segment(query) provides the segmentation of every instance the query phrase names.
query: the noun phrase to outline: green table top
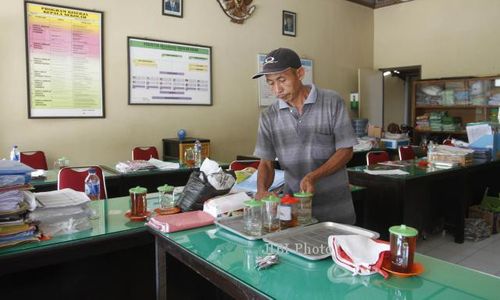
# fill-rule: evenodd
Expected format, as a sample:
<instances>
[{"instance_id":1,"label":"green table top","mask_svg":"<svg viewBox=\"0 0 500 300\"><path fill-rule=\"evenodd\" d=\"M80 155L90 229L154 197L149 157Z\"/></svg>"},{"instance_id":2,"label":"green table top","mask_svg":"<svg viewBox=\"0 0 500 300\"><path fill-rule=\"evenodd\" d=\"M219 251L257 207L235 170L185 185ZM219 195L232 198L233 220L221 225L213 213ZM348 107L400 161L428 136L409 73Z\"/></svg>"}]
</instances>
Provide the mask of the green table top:
<instances>
[{"instance_id":1,"label":"green table top","mask_svg":"<svg viewBox=\"0 0 500 300\"><path fill-rule=\"evenodd\" d=\"M226 274L267 296L280 299L418 299L491 299L498 298L498 286L500 282L500 278L426 256L417 254L415 260L423 264L426 271L418 277L404 278L392 277L385 281L381 275L361 276L354 277L343 269L339 267L329 258L319 261L310 261L294 255L285 253L280 253L280 263L265 270L258 271L255 267L255 258L264 254L268 250L265 243L261 241L249 241L239 237L225 230L212 225L200 228L168 234L159 233Z\"/></svg>"},{"instance_id":2,"label":"green table top","mask_svg":"<svg viewBox=\"0 0 500 300\"><path fill-rule=\"evenodd\" d=\"M144 225L145 221L134 222L129 220L124 214L129 210L129 197L122 197L105 200L97 200L90 203L91 208L96 212L96 216L91 219L92 229L79 232L72 234L62 235L54 237L50 240L23 244L8 248L0 249L0 257L4 255L21 253L42 248L48 248L57 246L64 243L68 243L118 234L125 234L132 231L136 231L140 230L145 231L146 229ZM152 210L158 206L158 198L154 193L147 196L148 202L148 210Z\"/></svg>"},{"instance_id":3,"label":"green table top","mask_svg":"<svg viewBox=\"0 0 500 300\"><path fill-rule=\"evenodd\" d=\"M447 169L437 168L431 165L425 166L418 166L418 161L426 159L413 159L415 160L404 161L410 164L406 166L390 166L378 164L373 165L369 166L358 166L347 168L347 171L357 173L366 173L363 171L367 169L378 170L402 169L410 174L404 175L373 175L375 176L379 176L400 179L411 179L425 176L429 175L434 174L444 173L452 171L462 170L473 167L485 165L493 163L498 163L498 160L488 161L474 160L471 165L465 166L458 166ZM395 160L394 163L398 163Z\"/></svg>"}]
</instances>

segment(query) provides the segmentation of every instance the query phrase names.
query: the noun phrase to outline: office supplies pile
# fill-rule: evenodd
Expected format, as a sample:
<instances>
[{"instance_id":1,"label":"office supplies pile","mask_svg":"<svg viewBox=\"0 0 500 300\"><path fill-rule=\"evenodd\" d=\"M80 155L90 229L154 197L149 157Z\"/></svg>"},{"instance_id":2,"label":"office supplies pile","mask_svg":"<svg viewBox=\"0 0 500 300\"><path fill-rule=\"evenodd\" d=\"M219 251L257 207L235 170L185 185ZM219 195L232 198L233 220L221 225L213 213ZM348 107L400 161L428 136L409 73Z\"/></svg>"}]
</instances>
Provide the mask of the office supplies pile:
<instances>
[{"instance_id":1,"label":"office supplies pile","mask_svg":"<svg viewBox=\"0 0 500 300\"><path fill-rule=\"evenodd\" d=\"M25 218L27 212L35 209L36 205L34 198L31 193L27 191L31 188L30 181L30 174L33 169L17 161L0 160L0 248L8 247L22 243L38 241L38 237L37 228Z\"/></svg>"},{"instance_id":2,"label":"office supplies pile","mask_svg":"<svg viewBox=\"0 0 500 300\"><path fill-rule=\"evenodd\" d=\"M89 197L82 192L75 191L68 188L60 190L45 192L35 193L38 208L29 214L29 219L37 223L40 231L45 237L51 237L64 234L73 233L93 228L90 219L94 212L89 208L90 201Z\"/></svg>"}]
</instances>

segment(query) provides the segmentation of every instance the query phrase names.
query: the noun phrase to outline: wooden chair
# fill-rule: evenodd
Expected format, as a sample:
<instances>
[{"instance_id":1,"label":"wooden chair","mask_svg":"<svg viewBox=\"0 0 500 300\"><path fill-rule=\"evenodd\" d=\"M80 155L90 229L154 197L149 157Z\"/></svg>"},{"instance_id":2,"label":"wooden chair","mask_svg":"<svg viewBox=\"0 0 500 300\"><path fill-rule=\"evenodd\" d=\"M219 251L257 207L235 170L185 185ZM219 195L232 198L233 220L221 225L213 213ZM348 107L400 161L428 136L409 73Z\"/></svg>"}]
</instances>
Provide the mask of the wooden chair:
<instances>
[{"instance_id":1,"label":"wooden chair","mask_svg":"<svg viewBox=\"0 0 500 300\"><path fill-rule=\"evenodd\" d=\"M388 153L385 151L369 151L366 155L366 159L367 165L371 165L382 162L389 161L390 159Z\"/></svg>"},{"instance_id":2,"label":"wooden chair","mask_svg":"<svg viewBox=\"0 0 500 300\"><path fill-rule=\"evenodd\" d=\"M25 164L35 169L39 169L48 170L47 163L45 155L43 151L25 151L20 153L20 162Z\"/></svg>"},{"instance_id":3,"label":"wooden chair","mask_svg":"<svg viewBox=\"0 0 500 300\"><path fill-rule=\"evenodd\" d=\"M82 167L65 167L61 169L58 174L58 190L66 188L70 188L76 191L85 192L85 186L84 181L88 174L88 169L92 168L96 169L96 174L100 180L100 199L107 199L107 194L105 181L105 177L102 170L99 166L86 166Z\"/></svg>"},{"instance_id":4,"label":"wooden chair","mask_svg":"<svg viewBox=\"0 0 500 300\"><path fill-rule=\"evenodd\" d=\"M135 147L132 151L132 160L148 160L151 158L159 159L158 151L157 151L156 147L152 146L148 146L150 147Z\"/></svg>"},{"instance_id":5,"label":"wooden chair","mask_svg":"<svg viewBox=\"0 0 500 300\"><path fill-rule=\"evenodd\" d=\"M398 148L399 158L401 160L408 160L416 158L414 157L416 156L412 146L410 145L406 146L401 146Z\"/></svg>"}]
</instances>

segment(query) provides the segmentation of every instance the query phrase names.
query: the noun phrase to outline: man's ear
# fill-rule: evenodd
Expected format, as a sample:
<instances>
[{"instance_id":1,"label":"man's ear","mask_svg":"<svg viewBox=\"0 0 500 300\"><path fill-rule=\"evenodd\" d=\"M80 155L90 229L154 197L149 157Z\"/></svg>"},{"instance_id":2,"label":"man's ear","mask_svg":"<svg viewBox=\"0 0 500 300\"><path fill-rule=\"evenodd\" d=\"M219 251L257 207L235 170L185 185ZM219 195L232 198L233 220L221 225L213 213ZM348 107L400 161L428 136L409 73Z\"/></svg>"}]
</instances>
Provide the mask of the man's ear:
<instances>
[{"instance_id":1,"label":"man's ear","mask_svg":"<svg viewBox=\"0 0 500 300\"><path fill-rule=\"evenodd\" d=\"M305 70L301 65L301 67L297 69L297 73L296 73L299 79L299 80L303 80L303 79L305 75Z\"/></svg>"}]
</instances>

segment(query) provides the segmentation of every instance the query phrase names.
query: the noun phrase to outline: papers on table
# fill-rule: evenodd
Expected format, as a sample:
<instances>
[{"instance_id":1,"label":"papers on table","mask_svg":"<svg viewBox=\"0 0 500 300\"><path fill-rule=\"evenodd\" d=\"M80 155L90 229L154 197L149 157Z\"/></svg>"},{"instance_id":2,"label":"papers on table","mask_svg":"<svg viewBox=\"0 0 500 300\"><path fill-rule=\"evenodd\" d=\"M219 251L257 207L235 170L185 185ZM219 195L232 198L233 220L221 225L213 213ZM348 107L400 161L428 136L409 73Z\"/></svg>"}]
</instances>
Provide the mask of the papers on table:
<instances>
[{"instance_id":1,"label":"papers on table","mask_svg":"<svg viewBox=\"0 0 500 300\"><path fill-rule=\"evenodd\" d=\"M373 175L407 175L410 173L399 169L387 170L374 170L364 169L364 172Z\"/></svg>"},{"instance_id":2,"label":"papers on table","mask_svg":"<svg viewBox=\"0 0 500 300\"><path fill-rule=\"evenodd\" d=\"M36 199L40 205L40 207L45 209L50 208L64 207L78 205L90 202L90 200L85 193L81 192L73 191L75 190L67 188L65 189L53 191L36 193L35 195Z\"/></svg>"},{"instance_id":3,"label":"papers on table","mask_svg":"<svg viewBox=\"0 0 500 300\"><path fill-rule=\"evenodd\" d=\"M238 192L212 198L204 202L203 210L211 215L216 218L222 214L238 210L243 209L244 205L244 201L251 199L245 192Z\"/></svg>"},{"instance_id":4,"label":"papers on table","mask_svg":"<svg viewBox=\"0 0 500 300\"><path fill-rule=\"evenodd\" d=\"M178 169L179 167L179 163L175 163L162 161L154 158L150 158L148 162L157 168L161 170L172 169Z\"/></svg>"},{"instance_id":5,"label":"papers on table","mask_svg":"<svg viewBox=\"0 0 500 300\"><path fill-rule=\"evenodd\" d=\"M44 235L53 236L72 233L92 228L89 218L92 214L92 211L89 207L90 200L85 193L75 191L71 189L63 189L61 190L38 193L35 194L36 199L39 204L38 208L28 215L30 220L39 222L39 229Z\"/></svg>"},{"instance_id":6,"label":"papers on table","mask_svg":"<svg viewBox=\"0 0 500 300\"><path fill-rule=\"evenodd\" d=\"M234 186L233 190L246 191L256 193L257 191L257 181L258 171L256 171L247 179L235 185ZM275 174L273 183L269 189L269 191L273 191L279 188L284 185L285 181L284 176L284 171L282 170L275 170Z\"/></svg>"}]
</instances>

